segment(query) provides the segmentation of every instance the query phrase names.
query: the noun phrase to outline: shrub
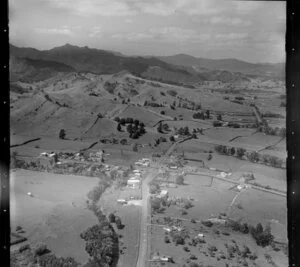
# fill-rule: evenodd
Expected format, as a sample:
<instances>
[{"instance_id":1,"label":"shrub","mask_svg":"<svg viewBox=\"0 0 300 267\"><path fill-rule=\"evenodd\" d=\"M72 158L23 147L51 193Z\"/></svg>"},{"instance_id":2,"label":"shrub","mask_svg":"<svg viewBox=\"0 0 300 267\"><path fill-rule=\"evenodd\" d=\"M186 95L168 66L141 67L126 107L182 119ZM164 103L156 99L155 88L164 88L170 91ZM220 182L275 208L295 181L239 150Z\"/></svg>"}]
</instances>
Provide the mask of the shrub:
<instances>
[{"instance_id":1,"label":"shrub","mask_svg":"<svg viewBox=\"0 0 300 267\"><path fill-rule=\"evenodd\" d=\"M120 217L119 216L115 216L115 223L118 229L123 229L124 227L124 225L123 225Z\"/></svg>"},{"instance_id":2,"label":"shrub","mask_svg":"<svg viewBox=\"0 0 300 267\"><path fill-rule=\"evenodd\" d=\"M138 152L138 146L136 142L135 145L134 143L132 149L134 152Z\"/></svg>"},{"instance_id":3,"label":"shrub","mask_svg":"<svg viewBox=\"0 0 300 267\"><path fill-rule=\"evenodd\" d=\"M222 125L223 124L219 121L214 121L213 124L214 127L221 127Z\"/></svg>"},{"instance_id":4,"label":"shrub","mask_svg":"<svg viewBox=\"0 0 300 267\"><path fill-rule=\"evenodd\" d=\"M213 226L213 223L210 221L201 221L201 222L204 226L211 227Z\"/></svg>"},{"instance_id":5,"label":"shrub","mask_svg":"<svg viewBox=\"0 0 300 267\"><path fill-rule=\"evenodd\" d=\"M180 175L176 177L176 184L181 185L185 184L184 183L184 179L183 175Z\"/></svg>"},{"instance_id":6,"label":"shrub","mask_svg":"<svg viewBox=\"0 0 300 267\"><path fill-rule=\"evenodd\" d=\"M165 115L165 111L162 110L160 113L161 115Z\"/></svg>"},{"instance_id":7,"label":"shrub","mask_svg":"<svg viewBox=\"0 0 300 267\"><path fill-rule=\"evenodd\" d=\"M255 162L255 163L259 161L259 154L255 151L251 152L249 155L248 153L248 158L251 162Z\"/></svg>"},{"instance_id":8,"label":"shrub","mask_svg":"<svg viewBox=\"0 0 300 267\"><path fill-rule=\"evenodd\" d=\"M237 152L236 150L237 154L237 157L240 159L242 159L245 154L246 150L243 148L237 148Z\"/></svg>"},{"instance_id":9,"label":"shrub","mask_svg":"<svg viewBox=\"0 0 300 267\"><path fill-rule=\"evenodd\" d=\"M170 240L168 236L164 236L164 242L166 243L170 243Z\"/></svg>"},{"instance_id":10,"label":"shrub","mask_svg":"<svg viewBox=\"0 0 300 267\"><path fill-rule=\"evenodd\" d=\"M108 215L108 219L110 223L115 223L116 215L115 217L114 213L111 213Z\"/></svg>"},{"instance_id":11,"label":"shrub","mask_svg":"<svg viewBox=\"0 0 300 267\"><path fill-rule=\"evenodd\" d=\"M45 244L42 244L38 246L34 251L34 256L41 256L50 252L50 251Z\"/></svg>"}]
</instances>

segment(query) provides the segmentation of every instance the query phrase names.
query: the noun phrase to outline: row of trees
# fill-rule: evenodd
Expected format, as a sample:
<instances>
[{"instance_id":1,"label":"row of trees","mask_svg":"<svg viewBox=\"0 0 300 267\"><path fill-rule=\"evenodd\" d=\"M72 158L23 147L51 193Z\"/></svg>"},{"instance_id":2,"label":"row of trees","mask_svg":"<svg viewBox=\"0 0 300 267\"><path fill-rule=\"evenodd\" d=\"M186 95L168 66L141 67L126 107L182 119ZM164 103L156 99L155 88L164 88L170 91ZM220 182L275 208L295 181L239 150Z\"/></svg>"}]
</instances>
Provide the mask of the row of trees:
<instances>
[{"instance_id":1,"label":"row of trees","mask_svg":"<svg viewBox=\"0 0 300 267\"><path fill-rule=\"evenodd\" d=\"M281 168L284 162L280 159L275 156L271 156L264 154L259 154L258 152L254 151L248 152L250 151L246 151L246 149L242 148L229 147L224 145L216 145L215 147L215 151L222 155L235 156L240 159L244 159L245 158L254 163L258 163L260 162L267 165L271 165L272 167Z\"/></svg>"},{"instance_id":2,"label":"row of trees","mask_svg":"<svg viewBox=\"0 0 300 267\"><path fill-rule=\"evenodd\" d=\"M282 128L277 127L273 128L269 126L262 126L257 129L259 130L257 131L262 132L268 135L278 136L285 137L286 135L286 128L282 127Z\"/></svg>"}]
</instances>

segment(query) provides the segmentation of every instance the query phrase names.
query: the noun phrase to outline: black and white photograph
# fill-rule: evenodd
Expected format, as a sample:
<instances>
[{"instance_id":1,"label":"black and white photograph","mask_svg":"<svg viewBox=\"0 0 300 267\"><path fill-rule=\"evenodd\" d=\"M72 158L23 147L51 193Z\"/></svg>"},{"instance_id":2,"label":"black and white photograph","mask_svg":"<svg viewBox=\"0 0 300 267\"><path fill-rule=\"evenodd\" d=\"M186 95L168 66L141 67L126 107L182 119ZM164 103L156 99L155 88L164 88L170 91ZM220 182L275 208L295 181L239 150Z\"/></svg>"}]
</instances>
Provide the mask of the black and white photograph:
<instances>
[{"instance_id":1,"label":"black and white photograph","mask_svg":"<svg viewBox=\"0 0 300 267\"><path fill-rule=\"evenodd\" d=\"M9 0L9 25L10 185L10 267L275 267L289 267L287 201L286 80L286 1L180 0Z\"/></svg>"}]
</instances>

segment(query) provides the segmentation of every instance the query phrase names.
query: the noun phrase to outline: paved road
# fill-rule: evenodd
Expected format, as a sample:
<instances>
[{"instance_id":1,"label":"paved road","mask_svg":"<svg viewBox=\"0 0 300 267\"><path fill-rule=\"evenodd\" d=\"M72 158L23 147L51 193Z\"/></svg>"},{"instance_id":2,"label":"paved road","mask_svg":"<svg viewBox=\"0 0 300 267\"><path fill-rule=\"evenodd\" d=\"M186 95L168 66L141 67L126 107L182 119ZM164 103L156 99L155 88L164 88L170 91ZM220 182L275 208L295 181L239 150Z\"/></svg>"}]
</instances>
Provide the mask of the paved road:
<instances>
[{"instance_id":1,"label":"paved road","mask_svg":"<svg viewBox=\"0 0 300 267\"><path fill-rule=\"evenodd\" d=\"M145 262L147 259L147 231L148 215L150 215L149 206L149 195L150 197L149 187L148 183L153 179L155 178L156 174L155 172L152 172L147 175L147 177L143 180L142 185L142 205L141 209L140 226L139 251L137 263L136 267L142 267L146 266Z\"/></svg>"}]
</instances>

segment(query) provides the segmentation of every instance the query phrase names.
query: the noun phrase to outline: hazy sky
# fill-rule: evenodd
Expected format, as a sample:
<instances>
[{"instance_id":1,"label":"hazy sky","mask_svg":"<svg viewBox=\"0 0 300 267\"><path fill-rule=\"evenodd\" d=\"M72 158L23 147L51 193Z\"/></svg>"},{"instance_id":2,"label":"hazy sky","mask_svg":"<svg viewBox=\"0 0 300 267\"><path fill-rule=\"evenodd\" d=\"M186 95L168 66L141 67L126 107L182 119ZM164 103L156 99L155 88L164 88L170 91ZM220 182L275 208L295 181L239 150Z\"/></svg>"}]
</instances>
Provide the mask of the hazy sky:
<instances>
[{"instance_id":1,"label":"hazy sky","mask_svg":"<svg viewBox=\"0 0 300 267\"><path fill-rule=\"evenodd\" d=\"M10 42L15 45L25 47L34 47L40 49L47 49L67 43L94 48L114 50L130 55L167 55L184 53L199 57L216 58L236 58L252 62L285 62L285 2L259 1L197 0L10 0Z\"/></svg>"}]
</instances>

